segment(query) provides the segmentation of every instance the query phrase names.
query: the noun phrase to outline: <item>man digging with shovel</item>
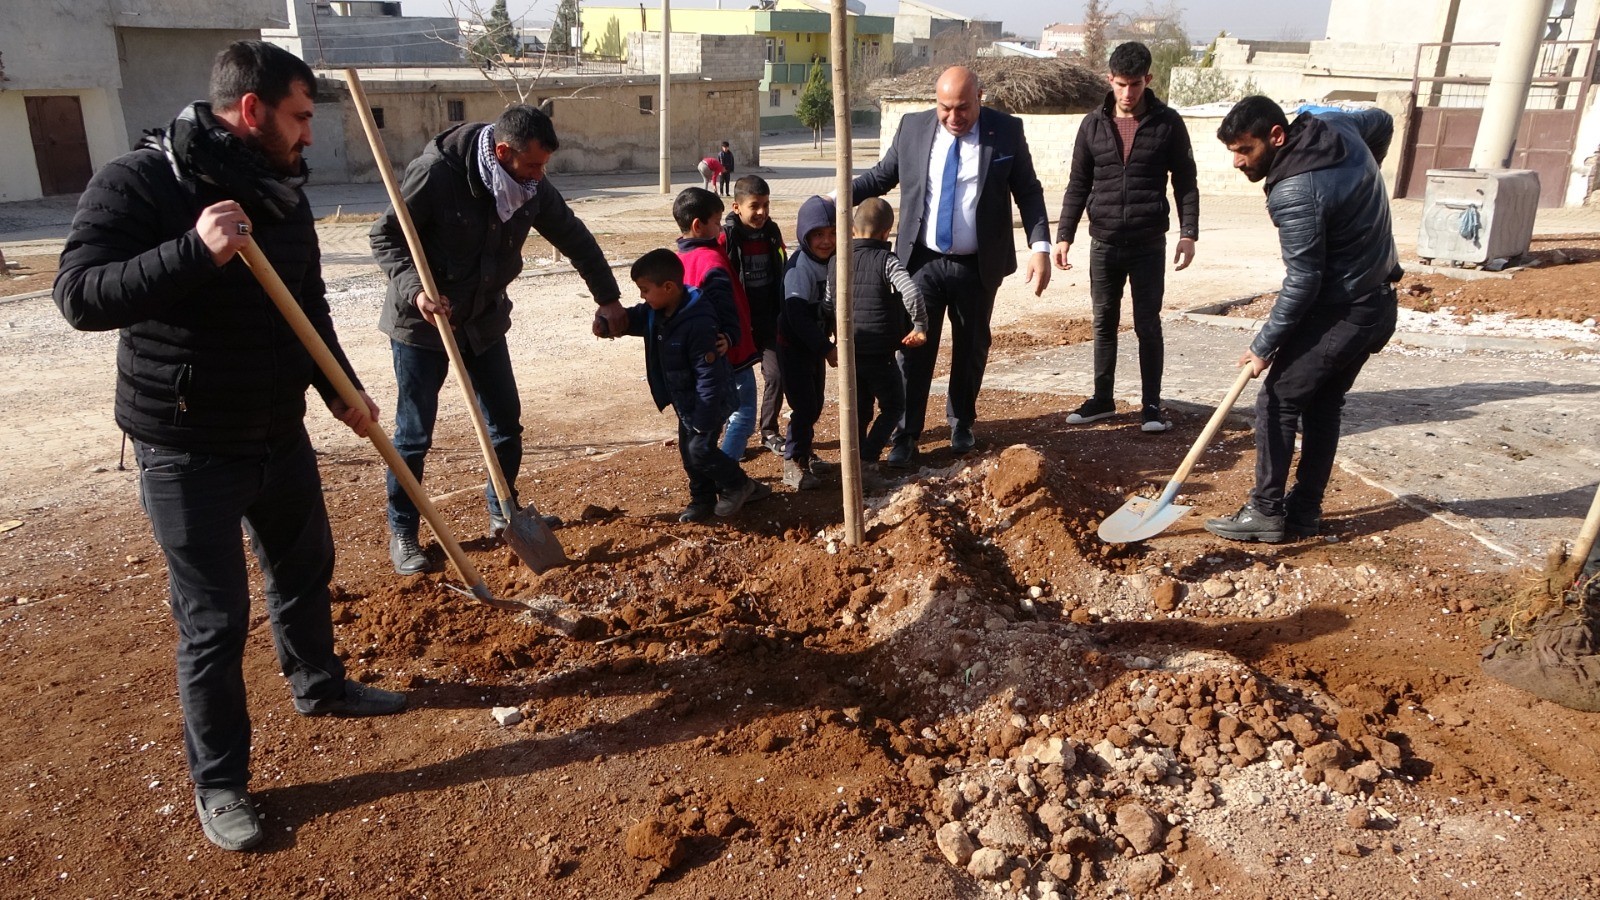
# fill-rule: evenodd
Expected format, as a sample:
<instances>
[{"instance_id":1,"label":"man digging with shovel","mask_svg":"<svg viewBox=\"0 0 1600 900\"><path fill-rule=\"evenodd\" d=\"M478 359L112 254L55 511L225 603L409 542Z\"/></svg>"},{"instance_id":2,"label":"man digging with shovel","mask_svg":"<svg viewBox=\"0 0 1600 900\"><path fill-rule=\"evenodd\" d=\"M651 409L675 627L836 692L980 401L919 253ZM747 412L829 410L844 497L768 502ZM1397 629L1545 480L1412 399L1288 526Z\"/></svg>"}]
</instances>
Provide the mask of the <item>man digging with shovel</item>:
<instances>
[{"instance_id":1,"label":"man digging with shovel","mask_svg":"<svg viewBox=\"0 0 1600 900\"><path fill-rule=\"evenodd\" d=\"M171 611L178 627L177 671L186 751L198 815L208 840L229 851L259 845L265 833L248 792L251 733L242 663L250 622L250 593L240 533L241 520L265 576L267 611L281 668L301 715L373 716L399 712L406 696L348 680L334 648L329 592L335 553L315 458L304 424L306 388L314 385L334 416L362 435L378 411L363 393L364 409L344 403L238 255L254 238L344 371L354 377L338 343L328 310L301 149L310 145L316 83L310 67L284 49L258 41L240 41L218 54L211 76L211 102L190 104L166 129L151 132L134 151L106 164L83 193L60 264L54 298L69 323L82 330L119 329L115 421L135 441L141 502L167 562Z\"/></svg>"},{"instance_id":2,"label":"man digging with shovel","mask_svg":"<svg viewBox=\"0 0 1600 900\"><path fill-rule=\"evenodd\" d=\"M429 297L393 206L372 227L369 238L376 258L390 282L379 328L391 338L397 395L394 444L419 481L432 440L440 391L449 373L449 360L437 328L442 321L452 325L500 467L513 494L523 452L520 402L506 339L512 306L505 288L522 272L522 246L533 229L573 262L613 333L625 332L627 319L616 280L595 238L544 174L559 143L549 116L531 106L510 106L495 122L458 125L436 136L406 170L401 190L442 296ZM391 561L397 574L410 575L428 570L430 563L418 541L419 512L391 473L387 486ZM507 519L491 477L485 490L491 536L507 528Z\"/></svg>"},{"instance_id":3,"label":"man digging with shovel","mask_svg":"<svg viewBox=\"0 0 1600 900\"><path fill-rule=\"evenodd\" d=\"M1336 454L1345 397L1367 359L1385 345L1396 329L1397 301L1393 285L1401 276L1386 190L1380 169L1393 133L1393 119L1380 109L1298 116L1292 126L1279 106L1267 97L1249 96L1235 105L1220 125L1217 138L1233 153L1233 164L1253 182L1265 182L1267 210L1278 232L1286 274L1268 319L1238 363L1250 365L1253 376L1268 372L1256 401L1256 481L1249 499L1234 515L1207 520L1205 529L1229 540L1275 542L1318 534L1324 494ZM1303 435L1295 487L1285 493L1297 430Z\"/></svg>"}]
</instances>

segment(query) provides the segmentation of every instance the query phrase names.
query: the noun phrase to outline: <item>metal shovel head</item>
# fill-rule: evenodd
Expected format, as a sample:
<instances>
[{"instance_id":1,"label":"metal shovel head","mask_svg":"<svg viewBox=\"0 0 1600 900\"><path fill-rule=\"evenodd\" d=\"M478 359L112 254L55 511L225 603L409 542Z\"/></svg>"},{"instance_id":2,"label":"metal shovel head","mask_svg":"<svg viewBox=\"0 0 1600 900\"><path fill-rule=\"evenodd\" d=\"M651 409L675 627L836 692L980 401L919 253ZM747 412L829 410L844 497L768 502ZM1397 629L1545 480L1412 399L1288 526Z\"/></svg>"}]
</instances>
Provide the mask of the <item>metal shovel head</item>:
<instances>
[{"instance_id":1,"label":"metal shovel head","mask_svg":"<svg viewBox=\"0 0 1600 900\"><path fill-rule=\"evenodd\" d=\"M559 541L549 526L534 507L528 506L516 511L508 520L508 525L501 535L518 557L536 574L553 567L563 565L569 562Z\"/></svg>"},{"instance_id":2,"label":"metal shovel head","mask_svg":"<svg viewBox=\"0 0 1600 900\"><path fill-rule=\"evenodd\" d=\"M1158 499L1135 496L1106 518L1098 528L1098 537L1109 543L1130 543L1144 540L1161 533L1189 512L1192 507L1169 503L1162 505Z\"/></svg>"}]
</instances>

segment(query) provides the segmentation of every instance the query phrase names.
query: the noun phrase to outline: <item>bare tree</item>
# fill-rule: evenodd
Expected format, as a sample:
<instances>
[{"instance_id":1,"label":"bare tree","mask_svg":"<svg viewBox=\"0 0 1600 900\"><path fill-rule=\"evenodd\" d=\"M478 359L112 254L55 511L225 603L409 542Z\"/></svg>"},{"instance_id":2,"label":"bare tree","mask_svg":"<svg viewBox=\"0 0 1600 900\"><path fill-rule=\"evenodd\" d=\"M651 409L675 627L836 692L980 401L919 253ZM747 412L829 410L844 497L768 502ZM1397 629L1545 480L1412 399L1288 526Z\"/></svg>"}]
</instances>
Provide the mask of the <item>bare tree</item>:
<instances>
[{"instance_id":1,"label":"bare tree","mask_svg":"<svg viewBox=\"0 0 1600 900\"><path fill-rule=\"evenodd\" d=\"M1097 72L1102 70L1109 55L1107 32L1112 16L1103 0L1087 0L1084 11L1084 40L1082 53L1086 63L1091 69Z\"/></svg>"},{"instance_id":2,"label":"bare tree","mask_svg":"<svg viewBox=\"0 0 1600 900\"><path fill-rule=\"evenodd\" d=\"M1151 1L1139 12L1116 15L1108 28L1109 44L1132 40L1145 44L1151 52L1152 58L1151 72L1154 77L1151 86L1160 97L1168 93L1171 70L1175 67L1191 64L1193 58L1188 37L1183 24L1181 7L1171 0L1164 5L1160 6Z\"/></svg>"}]
</instances>

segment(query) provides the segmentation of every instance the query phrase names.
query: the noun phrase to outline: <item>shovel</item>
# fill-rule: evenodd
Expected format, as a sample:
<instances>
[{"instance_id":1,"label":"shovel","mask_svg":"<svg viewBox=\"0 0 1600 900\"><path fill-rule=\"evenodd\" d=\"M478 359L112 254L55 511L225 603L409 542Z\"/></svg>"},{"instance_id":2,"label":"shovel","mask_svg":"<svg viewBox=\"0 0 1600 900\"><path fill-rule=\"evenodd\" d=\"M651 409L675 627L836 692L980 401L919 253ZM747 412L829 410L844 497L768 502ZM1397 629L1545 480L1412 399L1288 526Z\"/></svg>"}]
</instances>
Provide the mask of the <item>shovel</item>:
<instances>
[{"instance_id":1,"label":"shovel","mask_svg":"<svg viewBox=\"0 0 1600 900\"><path fill-rule=\"evenodd\" d=\"M489 590L482 576L467 557L433 504L380 425L372 420L368 425L366 434L429 524L470 591L450 587L494 608L529 613L542 623L571 636L580 637L592 631L597 622L572 611L533 605L495 597ZM250 238L239 253L343 401L352 408L365 409L365 401L254 240Z\"/></svg>"},{"instance_id":2,"label":"shovel","mask_svg":"<svg viewBox=\"0 0 1600 900\"><path fill-rule=\"evenodd\" d=\"M438 331L463 394L496 496L507 524L502 536L518 557L536 573L569 562L558 539L534 506L518 508L496 455L468 373L465 369L451 325L447 320ZM395 178L391 164L356 69L344 69L348 85L379 171L426 293L434 301L441 296L425 256L421 240Z\"/></svg>"},{"instance_id":3,"label":"shovel","mask_svg":"<svg viewBox=\"0 0 1600 900\"><path fill-rule=\"evenodd\" d=\"M1247 363L1226 395L1158 499L1133 497L1101 523L1097 533L1102 540L1111 543L1129 543L1145 540L1164 531L1190 511L1191 507L1173 503L1183 483L1253 375Z\"/></svg>"}]
</instances>

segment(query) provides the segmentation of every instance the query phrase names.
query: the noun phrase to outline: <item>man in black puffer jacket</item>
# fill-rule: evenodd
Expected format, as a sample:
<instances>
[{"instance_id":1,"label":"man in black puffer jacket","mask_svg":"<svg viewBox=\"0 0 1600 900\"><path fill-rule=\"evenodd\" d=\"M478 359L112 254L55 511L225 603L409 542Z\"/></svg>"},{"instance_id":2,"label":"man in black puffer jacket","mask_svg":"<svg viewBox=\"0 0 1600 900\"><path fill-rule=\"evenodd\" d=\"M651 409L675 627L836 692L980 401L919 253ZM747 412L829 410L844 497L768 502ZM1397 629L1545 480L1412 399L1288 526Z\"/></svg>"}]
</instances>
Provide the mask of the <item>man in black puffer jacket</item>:
<instances>
[{"instance_id":1,"label":"man in black puffer jacket","mask_svg":"<svg viewBox=\"0 0 1600 900\"><path fill-rule=\"evenodd\" d=\"M512 307L506 288L522 272L522 250L530 230L536 231L570 260L586 283L612 335L628 326L617 282L596 240L544 173L559 143L549 116L528 105L509 107L495 122L458 125L436 136L406 170L401 190L442 298L428 298L394 210L390 208L371 228L369 239L377 261L390 281L379 328L390 337L397 386L394 444L420 482L432 440L440 391L449 373L449 361L436 326L438 316L451 322L498 460L513 495L523 452L520 399L506 341ZM419 512L391 473L387 482L390 559L397 574L416 574L430 565L418 542ZM485 495L491 535L507 523L490 479L486 479Z\"/></svg>"},{"instance_id":2,"label":"man in black puffer jacket","mask_svg":"<svg viewBox=\"0 0 1600 900\"><path fill-rule=\"evenodd\" d=\"M167 560L171 609L178 626L178 674L186 750L198 814L207 838L227 850L245 850L262 840L261 824L248 795L250 736L241 659L250 623L248 581L239 533L242 520L265 576L267 607L280 664L301 715L378 715L403 709L405 696L349 681L334 649L329 592L335 553L312 446L304 425L306 388L314 385L333 414L361 435L378 412L368 397L364 409L351 409L340 399L237 253L254 237L352 381L329 316L314 221L301 187L307 174L300 150L310 144L316 80L305 63L279 47L254 41L233 43L218 56L211 77L211 103L193 103L166 129L151 132L138 149L105 165L83 192L54 285L56 303L75 328L120 331L115 417L133 439L140 472L140 499Z\"/></svg>"},{"instance_id":3,"label":"man in black puffer jacket","mask_svg":"<svg viewBox=\"0 0 1600 900\"><path fill-rule=\"evenodd\" d=\"M1071 425L1094 422L1116 414L1113 393L1121 303L1125 284L1131 294L1132 318L1139 349L1142 431L1161 432L1171 428L1161 409L1161 380L1165 364L1160 314L1164 294L1165 242L1170 223L1167 187L1169 175L1177 202L1180 230L1174 258L1176 271L1186 268L1193 259L1198 231L1198 188L1191 142L1182 118L1149 90L1151 54L1142 43L1128 42L1116 47L1110 58L1108 79L1112 88L1101 108L1086 115L1078 132L1058 229L1054 260L1058 269L1071 269L1068 256L1081 217L1086 209L1091 223L1090 280L1094 341L1093 393L1067 420Z\"/></svg>"},{"instance_id":4,"label":"man in black puffer jacket","mask_svg":"<svg viewBox=\"0 0 1600 900\"><path fill-rule=\"evenodd\" d=\"M1238 102L1219 126L1218 137L1234 155L1234 165L1253 182L1264 181L1269 215L1277 229L1287 273L1267 321L1239 361L1257 375L1268 373L1256 400L1256 481L1251 497L1235 515L1208 520L1206 530L1233 540L1279 542L1287 536L1308 537L1319 532L1323 498L1336 453L1345 397L1367 359L1385 345L1396 328L1397 300L1393 284L1401 277L1386 188L1380 168L1393 134L1393 119L1380 109L1298 116L1291 126L1281 108L1269 98L1254 96ZM1285 493L1297 430L1303 434L1295 487Z\"/></svg>"}]
</instances>

